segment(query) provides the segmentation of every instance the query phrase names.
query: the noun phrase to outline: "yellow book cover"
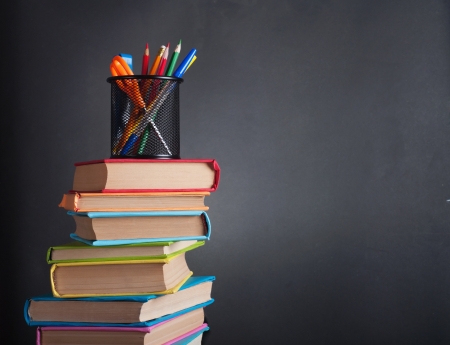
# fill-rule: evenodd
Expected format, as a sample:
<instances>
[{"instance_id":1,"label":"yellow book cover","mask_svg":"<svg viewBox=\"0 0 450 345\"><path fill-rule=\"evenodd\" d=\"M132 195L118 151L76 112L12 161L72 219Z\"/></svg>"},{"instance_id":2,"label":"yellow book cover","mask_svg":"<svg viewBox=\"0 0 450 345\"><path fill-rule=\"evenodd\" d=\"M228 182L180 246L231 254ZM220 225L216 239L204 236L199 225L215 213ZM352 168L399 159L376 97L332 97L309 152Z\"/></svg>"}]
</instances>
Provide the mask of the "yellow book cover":
<instances>
[{"instance_id":1,"label":"yellow book cover","mask_svg":"<svg viewBox=\"0 0 450 345\"><path fill-rule=\"evenodd\" d=\"M50 272L51 289L54 297L65 298L93 297L108 296L129 296L134 295L165 294L171 294L176 293L187 280L192 276L193 272L188 269L184 257L184 253L173 257L161 259L145 260L110 261L90 262L64 263L52 264ZM149 264L153 265L156 264L161 266L161 273L158 275L167 274L166 270L163 266L168 265L173 261L178 261L179 268L177 268L177 278L180 274L182 275L180 281L173 287L165 290L138 292L134 291L113 293L106 292L74 293L61 293L58 288L58 283L55 277L55 273L58 268L69 267L103 266L116 265L142 265ZM106 276L105 267L103 267L100 272L99 278L101 279L101 276ZM121 277L120 281L127 281L126 278ZM75 280L75 277L70 277L69 279ZM121 267L126 269L129 267Z\"/></svg>"}]
</instances>

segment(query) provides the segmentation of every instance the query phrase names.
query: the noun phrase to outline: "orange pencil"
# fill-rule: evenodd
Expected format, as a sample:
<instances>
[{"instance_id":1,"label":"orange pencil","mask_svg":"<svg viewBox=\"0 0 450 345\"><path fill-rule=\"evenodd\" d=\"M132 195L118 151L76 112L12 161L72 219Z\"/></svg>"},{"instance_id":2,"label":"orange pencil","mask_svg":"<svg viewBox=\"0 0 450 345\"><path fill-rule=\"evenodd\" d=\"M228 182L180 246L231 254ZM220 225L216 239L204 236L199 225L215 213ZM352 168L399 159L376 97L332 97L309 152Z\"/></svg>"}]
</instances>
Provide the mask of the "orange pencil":
<instances>
[{"instance_id":1,"label":"orange pencil","mask_svg":"<svg viewBox=\"0 0 450 345\"><path fill-rule=\"evenodd\" d=\"M162 45L159 50L156 56L152 66L148 74L151 75L155 75L159 66L159 64L163 54L166 47L163 45Z\"/></svg>"}]
</instances>

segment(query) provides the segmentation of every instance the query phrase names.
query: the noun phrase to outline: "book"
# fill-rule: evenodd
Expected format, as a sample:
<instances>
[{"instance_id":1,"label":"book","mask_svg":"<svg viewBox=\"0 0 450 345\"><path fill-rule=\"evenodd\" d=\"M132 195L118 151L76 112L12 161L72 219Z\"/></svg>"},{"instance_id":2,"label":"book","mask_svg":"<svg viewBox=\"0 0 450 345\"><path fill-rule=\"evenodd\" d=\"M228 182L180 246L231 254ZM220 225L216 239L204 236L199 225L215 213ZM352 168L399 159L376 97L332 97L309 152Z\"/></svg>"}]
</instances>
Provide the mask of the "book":
<instances>
[{"instance_id":1,"label":"book","mask_svg":"<svg viewBox=\"0 0 450 345\"><path fill-rule=\"evenodd\" d=\"M205 323L191 331L171 340L162 345L201 345L202 343L202 337L204 333L210 329L207 323L205 321Z\"/></svg>"},{"instance_id":2,"label":"book","mask_svg":"<svg viewBox=\"0 0 450 345\"><path fill-rule=\"evenodd\" d=\"M159 159L104 159L99 160L76 163L72 191L79 192L156 192L179 191L215 191L218 186L220 175L220 167L214 159L169 159L165 160Z\"/></svg>"},{"instance_id":3,"label":"book","mask_svg":"<svg viewBox=\"0 0 450 345\"><path fill-rule=\"evenodd\" d=\"M174 257L163 259L132 261L104 261L94 262L60 263L52 265L50 271L51 285L53 296L63 298L105 296L144 295L153 294L168 294L177 292L192 274L187 265L184 252Z\"/></svg>"},{"instance_id":4,"label":"book","mask_svg":"<svg viewBox=\"0 0 450 345\"><path fill-rule=\"evenodd\" d=\"M149 327L52 327L37 327L37 339L36 343L39 345L70 345L89 344L112 345L173 345L192 335L196 334L207 329L208 325L204 323L204 313L203 308L201 308Z\"/></svg>"},{"instance_id":5,"label":"book","mask_svg":"<svg viewBox=\"0 0 450 345\"><path fill-rule=\"evenodd\" d=\"M203 334L204 332L209 330L208 326L205 327L196 332L191 335L187 336L183 338L180 337L178 341L175 338L175 342L172 342L166 345L202 345L202 340Z\"/></svg>"},{"instance_id":6,"label":"book","mask_svg":"<svg viewBox=\"0 0 450 345\"><path fill-rule=\"evenodd\" d=\"M24 307L24 314L27 324L31 326L110 326L133 327L147 327L188 312L194 309L207 306L215 301L211 297L211 293L214 276L190 277L175 294L161 295L125 296L76 298L57 298L50 295L37 296L27 300Z\"/></svg>"},{"instance_id":7,"label":"book","mask_svg":"<svg viewBox=\"0 0 450 345\"><path fill-rule=\"evenodd\" d=\"M56 263L71 262L111 261L119 261L126 260L130 261L137 260L163 259L172 257L184 252L189 251L204 245L205 241L190 240L192 241L161 242L143 243L113 246L92 246L80 241L74 241L63 245L50 247L47 252L47 263L52 264Z\"/></svg>"},{"instance_id":8,"label":"book","mask_svg":"<svg viewBox=\"0 0 450 345\"><path fill-rule=\"evenodd\" d=\"M62 200L58 206L70 211L79 212L104 211L157 211L180 210L203 210L205 211L209 209L204 203L205 196L209 196L211 192L161 192L159 193L70 193L64 194Z\"/></svg>"},{"instance_id":9,"label":"book","mask_svg":"<svg viewBox=\"0 0 450 345\"><path fill-rule=\"evenodd\" d=\"M179 211L115 212L88 212L84 213L68 211L69 215L73 216L76 224L76 229L70 238L92 245L114 245L149 242L160 242L190 240L202 240L209 239L211 227L209 219L205 211Z\"/></svg>"}]
</instances>

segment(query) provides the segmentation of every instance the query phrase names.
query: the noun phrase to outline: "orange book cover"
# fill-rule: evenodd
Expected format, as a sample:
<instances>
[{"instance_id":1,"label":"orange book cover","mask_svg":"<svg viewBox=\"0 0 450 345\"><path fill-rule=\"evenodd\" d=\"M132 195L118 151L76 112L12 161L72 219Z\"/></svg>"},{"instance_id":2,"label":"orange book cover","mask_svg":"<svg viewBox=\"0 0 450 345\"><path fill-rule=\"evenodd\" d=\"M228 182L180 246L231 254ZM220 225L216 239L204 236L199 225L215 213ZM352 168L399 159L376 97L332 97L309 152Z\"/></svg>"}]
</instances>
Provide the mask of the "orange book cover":
<instances>
[{"instance_id":1,"label":"orange book cover","mask_svg":"<svg viewBox=\"0 0 450 345\"><path fill-rule=\"evenodd\" d=\"M205 211L210 208L204 205L200 206L169 206L156 200L152 203L152 199L156 199L160 200L165 197L170 198L180 197L186 200L195 197L204 199L205 196L209 196L211 192L164 192L142 193L86 193L73 192L64 194L62 199L58 206L67 210L75 212L109 211L119 212L120 211L167 211L190 210L200 210ZM115 207L109 202L102 205L101 202L94 207L83 207L80 202L81 200L87 198L101 198L104 200L112 199L116 200L118 205ZM143 206L144 202L139 202L139 206L127 206L127 202L131 199L139 199L143 201L146 200L153 204L152 206Z\"/></svg>"}]
</instances>

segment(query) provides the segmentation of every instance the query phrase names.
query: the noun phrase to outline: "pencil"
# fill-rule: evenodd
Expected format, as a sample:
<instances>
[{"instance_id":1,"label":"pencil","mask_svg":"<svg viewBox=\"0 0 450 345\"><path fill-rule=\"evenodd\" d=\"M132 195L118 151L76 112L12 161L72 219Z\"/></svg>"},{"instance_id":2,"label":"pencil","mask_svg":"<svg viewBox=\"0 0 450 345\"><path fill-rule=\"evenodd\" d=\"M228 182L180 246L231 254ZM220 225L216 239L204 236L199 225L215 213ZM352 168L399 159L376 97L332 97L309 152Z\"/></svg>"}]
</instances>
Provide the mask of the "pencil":
<instances>
[{"instance_id":1,"label":"pencil","mask_svg":"<svg viewBox=\"0 0 450 345\"><path fill-rule=\"evenodd\" d=\"M164 52L162 58L160 59L160 63L156 75L164 75L164 70L166 65L169 52L170 43L169 42ZM150 130L148 126L147 127L142 136L139 144L138 153L140 155L142 155L145 149L149 134L150 134ZM157 90L158 91L161 80L155 80L154 83L151 94L150 95L149 100L152 101L156 95Z\"/></svg>"},{"instance_id":2,"label":"pencil","mask_svg":"<svg viewBox=\"0 0 450 345\"><path fill-rule=\"evenodd\" d=\"M165 50L164 51L162 58L160 60L159 69L158 67L157 75L164 75L164 72L167 61L169 50L170 44L169 42Z\"/></svg>"},{"instance_id":3,"label":"pencil","mask_svg":"<svg viewBox=\"0 0 450 345\"><path fill-rule=\"evenodd\" d=\"M179 43L176 47L171 57L168 68L166 72L166 76L172 76L177 60L181 50L181 39Z\"/></svg>"},{"instance_id":4,"label":"pencil","mask_svg":"<svg viewBox=\"0 0 450 345\"><path fill-rule=\"evenodd\" d=\"M149 51L148 42L146 45L145 51L143 56L142 65L141 75L147 75L148 71L149 57Z\"/></svg>"},{"instance_id":5,"label":"pencil","mask_svg":"<svg viewBox=\"0 0 450 345\"><path fill-rule=\"evenodd\" d=\"M162 45L159 50L156 56L152 66L148 74L151 75L155 75L159 66L159 63L166 47L163 45Z\"/></svg>"}]
</instances>

